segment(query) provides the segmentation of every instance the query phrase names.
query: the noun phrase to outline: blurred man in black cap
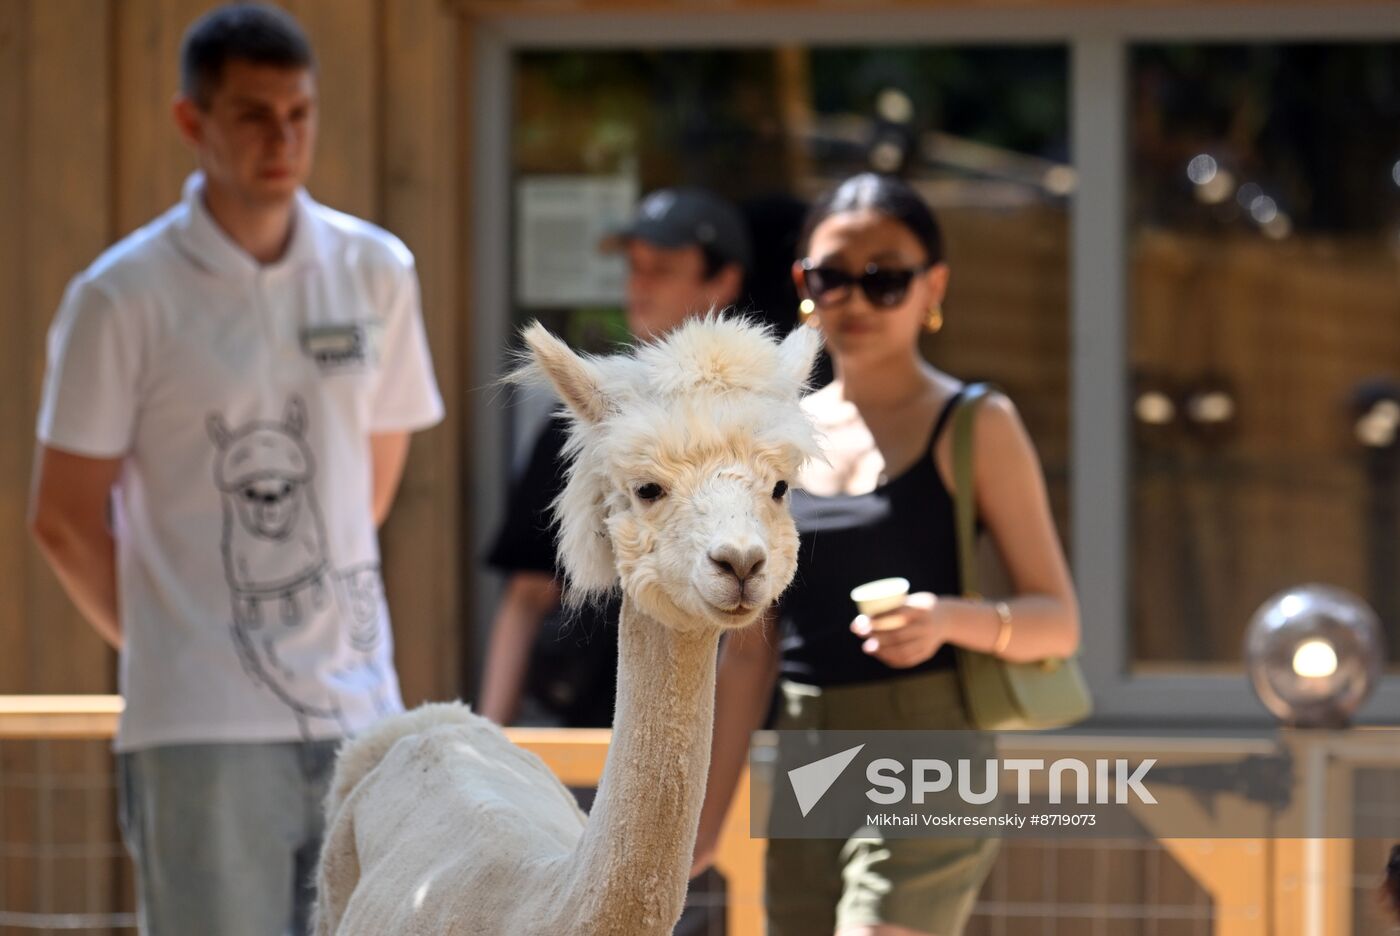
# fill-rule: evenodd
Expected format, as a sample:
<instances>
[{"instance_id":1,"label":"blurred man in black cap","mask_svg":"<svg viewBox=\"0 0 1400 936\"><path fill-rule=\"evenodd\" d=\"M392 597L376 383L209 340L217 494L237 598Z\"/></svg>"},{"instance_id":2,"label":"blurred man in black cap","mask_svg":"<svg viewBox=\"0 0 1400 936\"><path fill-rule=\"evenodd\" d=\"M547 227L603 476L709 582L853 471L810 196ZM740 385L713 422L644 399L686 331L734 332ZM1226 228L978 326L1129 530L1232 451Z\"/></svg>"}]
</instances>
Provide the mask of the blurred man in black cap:
<instances>
[{"instance_id":1,"label":"blurred man in black cap","mask_svg":"<svg viewBox=\"0 0 1400 936\"><path fill-rule=\"evenodd\" d=\"M561 454L565 438L563 421L557 414L546 423L525 470L512 489L503 525L487 560L509 577L495 617L478 706L480 713L504 725L516 719L523 694L531 694L568 727L610 727L613 710L617 606L602 612L585 610L568 622L561 637L549 634L537 641L543 621L559 614L560 586L548 506L563 488L565 467ZM640 202L631 220L600 243L603 250L625 253L628 268L626 317L630 331L640 342L664 334L690 316L733 305L739 298L752 252L744 218L732 204L698 187L655 190Z\"/></svg>"},{"instance_id":2,"label":"blurred man in black cap","mask_svg":"<svg viewBox=\"0 0 1400 936\"><path fill-rule=\"evenodd\" d=\"M735 207L703 189L661 189L644 198L630 223L603 241L602 249L625 251L629 269L627 303L627 322L633 335L642 341L665 333L693 313L732 305L738 298L752 255L744 220Z\"/></svg>"}]
</instances>

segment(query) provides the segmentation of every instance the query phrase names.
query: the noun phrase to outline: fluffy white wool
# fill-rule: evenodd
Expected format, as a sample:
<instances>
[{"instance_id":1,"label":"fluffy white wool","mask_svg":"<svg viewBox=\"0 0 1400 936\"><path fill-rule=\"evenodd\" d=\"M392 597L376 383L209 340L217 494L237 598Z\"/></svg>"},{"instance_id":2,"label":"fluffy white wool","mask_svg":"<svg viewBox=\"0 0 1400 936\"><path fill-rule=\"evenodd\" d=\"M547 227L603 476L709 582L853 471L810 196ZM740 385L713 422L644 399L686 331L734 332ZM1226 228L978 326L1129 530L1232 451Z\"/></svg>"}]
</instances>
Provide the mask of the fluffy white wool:
<instances>
[{"instance_id":1,"label":"fluffy white wool","mask_svg":"<svg viewBox=\"0 0 1400 936\"><path fill-rule=\"evenodd\" d=\"M457 704L429 705L386 721L343 747L326 805L328 831L319 869L316 934L358 936L662 936L671 932L683 904L709 754L717 641L722 630L753 622L792 580L798 540L779 482L791 482L805 459L817 455L816 437L798 402L819 343L815 332L802 328L779 344L764 328L713 316L686 324L666 339L625 356L583 359L537 325L525 333L535 374L548 377L572 412L569 447L576 460L555 510L569 583L578 595L623 587L617 710L608 760L592 815L586 821L571 796L537 757L512 745L497 727ZM714 558L725 550L762 560L746 578L724 572ZM638 495L649 484L665 492L653 501Z\"/></svg>"},{"instance_id":2,"label":"fluffy white wool","mask_svg":"<svg viewBox=\"0 0 1400 936\"><path fill-rule=\"evenodd\" d=\"M606 533L609 507L628 497L627 485L644 476L653 476L670 490L686 491L693 476L720 464L740 463L756 466L791 483L802 461L822 456L812 423L790 407L806 390L821 337L814 329L798 329L780 344L772 339L771 330L743 319L714 316L692 318L659 342L640 347L634 355L586 358L575 379L560 379L548 363L572 352L538 323L525 333L536 360L517 379L551 380L570 408L571 428L565 455L572 460L567 485L554 506L569 601L581 603L618 585L618 561L636 557L615 556L616 543Z\"/></svg>"}]
</instances>

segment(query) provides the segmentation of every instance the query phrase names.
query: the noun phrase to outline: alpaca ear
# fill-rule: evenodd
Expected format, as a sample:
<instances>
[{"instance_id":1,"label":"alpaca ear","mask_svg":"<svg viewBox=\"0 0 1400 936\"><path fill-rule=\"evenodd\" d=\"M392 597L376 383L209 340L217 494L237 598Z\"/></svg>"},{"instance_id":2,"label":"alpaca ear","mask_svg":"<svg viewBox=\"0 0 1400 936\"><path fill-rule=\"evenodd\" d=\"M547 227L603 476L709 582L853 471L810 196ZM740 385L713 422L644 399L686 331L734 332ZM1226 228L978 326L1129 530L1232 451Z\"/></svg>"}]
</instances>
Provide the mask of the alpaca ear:
<instances>
[{"instance_id":1,"label":"alpaca ear","mask_svg":"<svg viewBox=\"0 0 1400 936\"><path fill-rule=\"evenodd\" d=\"M576 353L564 342L552 334L538 321L526 328L523 337L533 360L534 367L547 376L564 402L579 419L588 424L598 424L607 414L609 406L602 388L602 374L597 365Z\"/></svg>"},{"instance_id":2,"label":"alpaca ear","mask_svg":"<svg viewBox=\"0 0 1400 936\"><path fill-rule=\"evenodd\" d=\"M811 372L822 345L821 334L816 328L800 326L791 331L782 341L779 350L779 358L783 376L794 383L799 389L799 394L808 387L811 377Z\"/></svg>"}]
</instances>

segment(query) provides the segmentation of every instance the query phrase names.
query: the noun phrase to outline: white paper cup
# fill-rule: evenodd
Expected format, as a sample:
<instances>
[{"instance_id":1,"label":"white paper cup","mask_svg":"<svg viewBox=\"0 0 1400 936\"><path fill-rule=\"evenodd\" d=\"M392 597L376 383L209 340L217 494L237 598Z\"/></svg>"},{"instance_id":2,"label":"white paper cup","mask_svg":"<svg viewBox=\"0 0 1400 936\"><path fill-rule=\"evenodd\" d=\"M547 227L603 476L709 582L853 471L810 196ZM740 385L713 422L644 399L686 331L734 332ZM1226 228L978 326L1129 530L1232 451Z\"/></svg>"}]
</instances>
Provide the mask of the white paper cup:
<instances>
[{"instance_id":1,"label":"white paper cup","mask_svg":"<svg viewBox=\"0 0 1400 936\"><path fill-rule=\"evenodd\" d=\"M909 593L910 582L901 576L869 582L861 585L850 591L850 597L861 613L872 618L872 628L879 630L878 623L874 619L879 615L902 607Z\"/></svg>"}]
</instances>

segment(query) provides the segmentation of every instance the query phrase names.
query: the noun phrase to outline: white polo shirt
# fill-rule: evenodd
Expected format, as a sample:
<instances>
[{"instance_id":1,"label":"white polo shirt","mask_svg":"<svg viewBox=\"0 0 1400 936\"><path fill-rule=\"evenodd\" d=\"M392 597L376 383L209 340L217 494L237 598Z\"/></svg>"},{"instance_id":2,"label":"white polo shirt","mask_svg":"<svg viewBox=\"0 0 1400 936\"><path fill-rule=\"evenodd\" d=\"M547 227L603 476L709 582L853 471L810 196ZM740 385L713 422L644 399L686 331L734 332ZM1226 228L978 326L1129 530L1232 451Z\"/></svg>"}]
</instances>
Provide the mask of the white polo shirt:
<instances>
[{"instance_id":1,"label":"white polo shirt","mask_svg":"<svg viewBox=\"0 0 1400 936\"><path fill-rule=\"evenodd\" d=\"M182 203L115 245L71 282L52 326L38 436L46 446L90 457L125 458L114 508L120 614L125 635L119 679L126 703L116 743L118 751L178 743L322 739L353 733L382 715L401 710L373 515L369 434L426 428L444 415L424 333L413 256L397 238L367 222L333 211L299 192L288 252L274 264L262 266L226 237L205 209L199 173L187 182Z\"/></svg>"}]
</instances>

